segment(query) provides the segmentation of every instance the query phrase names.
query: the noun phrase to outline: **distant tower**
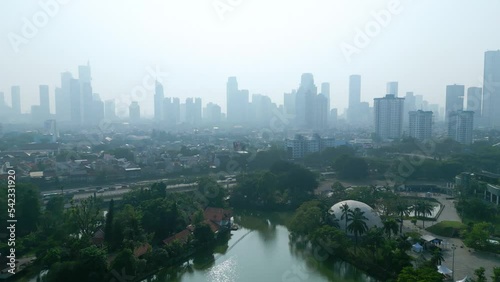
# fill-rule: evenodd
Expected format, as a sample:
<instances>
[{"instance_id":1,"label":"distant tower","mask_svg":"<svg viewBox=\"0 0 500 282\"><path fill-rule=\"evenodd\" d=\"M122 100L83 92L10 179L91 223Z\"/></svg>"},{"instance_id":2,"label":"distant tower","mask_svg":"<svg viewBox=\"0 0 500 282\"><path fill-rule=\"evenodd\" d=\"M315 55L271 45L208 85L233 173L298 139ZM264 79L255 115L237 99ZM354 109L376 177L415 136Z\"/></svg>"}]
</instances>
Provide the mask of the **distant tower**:
<instances>
[{"instance_id":1,"label":"distant tower","mask_svg":"<svg viewBox=\"0 0 500 282\"><path fill-rule=\"evenodd\" d=\"M348 119L349 123L354 124L358 123L359 119L358 120L359 114L359 110L361 99L361 76L359 75L351 75L349 78L349 94L348 115Z\"/></svg>"},{"instance_id":2,"label":"distant tower","mask_svg":"<svg viewBox=\"0 0 500 282\"><path fill-rule=\"evenodd\" d=\"M386 94L390 94L396 96L394 97L398 97L398 82L389 82L387 83Z\"/></svg>"},{"instance_id":3,"label":"distant tower","mask_svg":"<svg viewBox=\"0 0 500 282\"><path fill-rule=\"evenodd\" d=\"M104 106L105 118L109 120L115 120L116 118L116 113L115 102L112 98L112 100L106 100Z\"/></svg>"},{"instance_id":4,"label":"distant tower","mask_svg":"<svg viewBox=\"0 0 500 282\"><path fill-rule=\"evenodd\" d=\"M21 113L21 103L20 90L20 86L12 86L11 89L11 101L12 110L14 115L20 115Z\"/></svg>"},{"instance_id":5,"label":"distant tower","mask_svg":"<svg viewBox=\"0 0 500 282\"><path fill-rule=\"evenodd\" d=\"M403 117L404 105L404 98L398 98L393 95L388 94L383 98L375 98L374 101L375 128L375 132L379 138L383 140L392 139L397 139L401 138L402 134Z\"/></svg>"},{"instance_id":6,"label":"distant tower","mask_svg":"<svg viewBox=\"0 0 500 282\"><path fill-rule=\"evenodd\" d=\"M163 115L164 117L163 110L164 90L163 85L157 81L155 83L154 108L154 117L155 121L159 121L164 120Z\"/></svg>"},{"instance_id":7,"label":"distant tower","mask_svg":"<svg viewBox=\"0 0 500 282\"><path fill-rule=\"evenodd\" d=\"M419 110L417 111L413 111L409 112L409 136L422 141L431 139L432 135L433 111L425 111Z\"/></svg>"},{"instance_id":8,"label":"distant tower","mask_svg":"<svg viewBox=\"0 0 500 282\"><path fill-rule=\"evenodd\" d=\"M71 79L70 82L70 103L71 123L74 125L78 125L78 126L82 124L82 114L81 109L82 111L81 104L82 104L81 100L81 92L80 81L77 79Z\"/></svg>"},{"instance_id":9,"label":"distant tower","mask_svg":"<svg viewBox=\"0 0 500 282\"><path fill-rule=\"evenodd\" d=\"M489 51L485 52L484 61L483 89L482 112L484 125L491 128L500 128L500 110L497 108L500 104L500 50L495 51Z\"/></svg>"},{"instance_id":10,"label":"distant tower","mask_svg":"<svg viewBox=\"0 0 500 282\"><path fill-rule=\"evenodd\" d=\"M472 144L474 117L474 112L470 111L465 111L457 110L459 111L454 111L449 114L448 127L448 136L454 140L462 144L468 145Z\"/></svg>"},{"instance_id":11,"label":"distant tower","mask_svg":"<svg viewBox=\"0 0 500 282\"><path fill-rule=\"evenodd\" d=\"M448 118L450 113L455 111L462 110L463 110L464 94L464 85L459 85L456 84L452 85L448 85L446 88L446 103L445 122L448 122Z\"/></svg>"}]
</instances>

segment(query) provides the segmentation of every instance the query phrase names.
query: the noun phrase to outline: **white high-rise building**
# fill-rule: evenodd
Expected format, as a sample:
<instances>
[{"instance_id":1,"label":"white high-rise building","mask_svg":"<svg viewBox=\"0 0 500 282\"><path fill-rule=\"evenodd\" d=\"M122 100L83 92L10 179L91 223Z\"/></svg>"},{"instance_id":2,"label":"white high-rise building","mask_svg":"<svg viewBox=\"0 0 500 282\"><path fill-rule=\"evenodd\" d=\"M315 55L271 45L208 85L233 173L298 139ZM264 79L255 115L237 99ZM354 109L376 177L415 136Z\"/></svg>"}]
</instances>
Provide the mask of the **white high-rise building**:
<instances>
[{"instance_id":1,"label":"white high-rise building","mask_svg":"<svg viewBox=\"0 0 500 282\"><path fill-rule=\"evenodd\" d=\"M464 111L458 110L460 111L454 111L450 113L448 123L448 136L454 140L458 142L463 144L468 145L472 144L474 119L474 112L470 111Z\"/></svg>"},{"instance_id":2,"label":"white high-rise building","mask_svg":"<svg viewBox=\"0 0 500 282\"><path fill-rule=\"evenodd\" d=\"M401 138L402 134L403 119L404 105L404 98L398 98L393 95L388 94L383 98L375 98L374 101L375 134L382 140L395 139Z\"/></svg>"},{"instance_id":3,"label":"white high-rise building","mask_svg":"<svg viewBox=\"0 0 500 282\"><path fill-rule=\"evenodd\" d=\"M429 140L432 136L433 112L431 111L425 111L419 110L417 111L413 111L409 112L409 136L421 141L425 140Z\"/></svg>"}]
</instances>

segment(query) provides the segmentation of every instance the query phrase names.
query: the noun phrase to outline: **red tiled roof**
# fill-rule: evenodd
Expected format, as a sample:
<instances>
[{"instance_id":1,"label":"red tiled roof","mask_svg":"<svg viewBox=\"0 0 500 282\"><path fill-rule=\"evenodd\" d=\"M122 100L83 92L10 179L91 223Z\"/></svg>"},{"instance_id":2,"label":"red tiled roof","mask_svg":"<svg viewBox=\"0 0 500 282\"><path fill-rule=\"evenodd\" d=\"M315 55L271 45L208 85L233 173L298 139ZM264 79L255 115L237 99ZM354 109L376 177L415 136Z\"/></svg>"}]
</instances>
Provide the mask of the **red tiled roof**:
<instances>
[{"instance_id":1,"label":"red tiled roof","mask_svg":"<svg viewBox=\"0 0 500 282\"><path fill-rule=\"evenodd\" d=\"M147 243L134 249L134 255L136 258L141 256L147 253L151 246Z\"/></svg>"},{"instance_id":2,"label":"red tiled roof","mask_svg":"<svg viewBox=\"0 0 500 282\"><path fill-rule=\"evenodd\" d=\"M188 238L191 233L192 232L188 229L185 229L180 232L168 238L163 240L163 243L167 245L174 241L175 240L179 240L182 244L186 243Z\"/></svg>"},{"instance_id":3,"label":"red tiled roof","mask_svg":"<svg viewBox=\"0 0 500 282\"><path fill-rule=\"evenodd\" d=\"M210 227L213 233L214 231L214 233L218 232L219 228L220 228L219 225L216 224L210 220L205 220L204 223L208 224Z\"/></svg>"},{"instance_id":4,"label":"red tiled roof","mask_svg":"<svg viewBox=\"0 0 500 282\"><path fill-rule=\"evenodd\" d=\"M218 222L225 220L229 221L233 213L229 210L225 210L221 208L207 207L204 212L204 219L207 220Z\"/></svg>"}]
</instances>

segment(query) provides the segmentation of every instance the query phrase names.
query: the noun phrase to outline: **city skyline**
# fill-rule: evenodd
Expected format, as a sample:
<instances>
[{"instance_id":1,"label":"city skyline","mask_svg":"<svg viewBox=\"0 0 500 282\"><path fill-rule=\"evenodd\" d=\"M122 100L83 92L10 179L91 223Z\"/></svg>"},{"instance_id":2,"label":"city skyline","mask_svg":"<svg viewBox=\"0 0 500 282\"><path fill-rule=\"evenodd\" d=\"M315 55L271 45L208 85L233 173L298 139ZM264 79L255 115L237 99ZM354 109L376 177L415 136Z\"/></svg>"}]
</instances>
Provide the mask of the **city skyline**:
<instances>
[{"instance_id":1,"label":"city skyline","mask_svg":"<svg viewBox=\"0 0 500 282\"><path fill-rule=\"evenodd\" d=\"M128 96L134 87L141 84L150 67L168 75L163 82L165 95L179 98L198 97L216 103L226 112L224 83L230 75L238 77L241 89L249 89L250 94L268 95L273 102L282 104L282 94L295 88L297 79L303 73L314 73L316 81L329 82L331 86L331 108L337 108L341 114L347 106L348 78L350 74L359 74L363 77L361 100L371 102L374 98L383 96L387 81L398 81L400 94L412 91L432 103L444 104L446 86L456 83L470 87L482 87L483 63L484 51L499 49L500 39L489 35L494 34L497 20L493 13L500 4L493 1L457 5L449 0L437 3L426 1L374 1L361 6L345 1L330 2L317 0L308 5L287 2L287 14L280 13L285 1L243 3L226 14L223 21L210 3L194 8L188 3L163 3L159 2L126 4L111 1L105 4L92 1L84 4L70 1L60 5L58 12L26 43L20 44L16 54L8 34L21 34L25 18L31 20L34 14L43 10L38 4L28 5L11 2L0 13L7 23L0 28L0 33L5 35L0 47L8 53L5 64L10 68L0 68L0 92L8 93L11 85L21 85L21 92L27 101L38 99L38 85L49 85L51 98L60 79L59 74L67 70L76 74L74 67L90 60L93 67L93 87L103 101ZM380 22L381 29L365 46L347 60L341 48L343 43L352 45L358 30L362 30L392 3L398 7L384 27ZM144 99L144 113L151 116L153 111L154 88ZM107 18L108 12L116 10L117 24L107 22L101 33L92 33ZM317 14L308 22L294 23L292 15L306 12ZM86 12L93 12L94 22L88 26L82 27ZM460 44L464 31L475 44ZM30 107L23 98L22 112L28 112ZM439 43L421 46L422 40ZM451 6L454 13L442 13ZM465 15L471 20L465 23L462 19ZM345 27L338 27L338 22L345 22ZM416 56L406 56L408 49ZM141 12L150 15L147 19L141 16ZM435 30L434 34L427 34L429 29ZM8 105L11 95L5 95ZM466 32L480 29L481 33ZM458 26L450 31L449 25ZM254 20L259 11L259 21ZM50 51L47 46L57 46ZM43 71L36 66L44 65ZM184 28L179 32L179 23ZM60 41L63 36L69 40ZM51 112L55 105L51 102ZM115 37L119 40L107 40Z\"/></svg>"}]
</instances>

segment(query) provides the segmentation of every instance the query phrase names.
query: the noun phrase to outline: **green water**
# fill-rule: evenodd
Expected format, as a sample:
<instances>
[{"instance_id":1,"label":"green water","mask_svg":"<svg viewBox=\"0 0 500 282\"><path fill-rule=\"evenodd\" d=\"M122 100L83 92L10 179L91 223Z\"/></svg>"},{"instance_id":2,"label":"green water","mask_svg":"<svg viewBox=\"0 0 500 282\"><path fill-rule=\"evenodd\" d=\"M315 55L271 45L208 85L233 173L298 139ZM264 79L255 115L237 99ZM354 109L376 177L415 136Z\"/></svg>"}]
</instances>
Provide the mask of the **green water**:
<instances>
[{"instance_id":1,"label":"green water","mask_svg":"<svg viewBox=\"0 0 500 282\"><path fill-rule=\"evenodd\" d=\"M346 262L332 262L328 257L327 253L321 250L315 252L302 244L295 243L290 240L288 231L284 224L290 215L285 213L248 213L240 212L235 214L235 221L241 228L233 232L227 245L218 247L215 254L200 255L189 262L175 269L165 270L144 281L157 282L169 281L182 282L234 282L277 281L288 282L311 281L376 281Z\"/></svg>"}]
</instances>

